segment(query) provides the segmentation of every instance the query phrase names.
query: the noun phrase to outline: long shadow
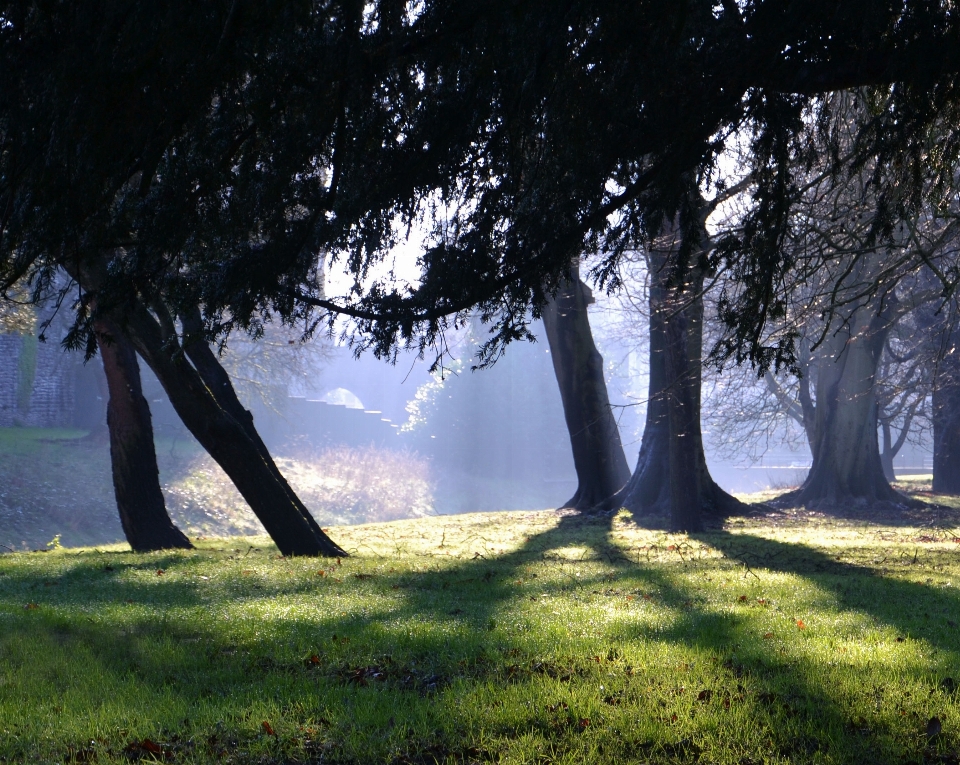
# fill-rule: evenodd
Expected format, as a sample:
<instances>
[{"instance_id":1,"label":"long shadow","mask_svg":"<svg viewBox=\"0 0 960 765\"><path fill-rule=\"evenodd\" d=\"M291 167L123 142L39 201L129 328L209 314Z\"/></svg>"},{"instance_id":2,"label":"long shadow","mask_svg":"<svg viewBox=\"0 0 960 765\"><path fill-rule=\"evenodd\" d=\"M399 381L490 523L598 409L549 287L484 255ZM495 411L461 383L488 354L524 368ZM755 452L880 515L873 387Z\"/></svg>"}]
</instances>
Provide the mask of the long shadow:
<instances>
[{"instance_id":1,"label":"long shadow","mask_svg":"<svg viewBox=\"0 0 960 765\"><path fill-rule=\"evenodd\" d=\"M853 717L851 711L814 670L798 667L797 657L776 648L776 643L761 639L746 604L743 613L698 608L696 591L679 585L671 575L676 566L637 565L632 577L642 580L675 615L668 627L647 628L637 624L624 624L621 630L625 638L694 647L726 669L730 683L741 689L740 699L754 704L758 738L765 735L776 741L780 756L805 758L839 744L843 757L842 749L849 744L853 752L865 746L864 762L887 762L890 733L879 720L874 723ZM804 577L835 596L837 608L862 612L910 637L923 639L945 654L944 664L960 669L960 638L945 618L957 614L960 597L953 592L885 577L872 569L838 561L821 552L802 545L778 542L754 536L716 532L692 536L751 568L795 574ZM820 734L814 739L793 740L787 732L794 718L808 719ZM930 686L932 667L923 666L901 671ZM917 747L919 759L934 762L941 761L935 747ZM952 692L954 680L945 678L946 687ZM905 602L917 606L912 610L902 609ZM931 695L940 679L932 678ZM923 725L918 723L918 738Z\"/></svg>"},{"instance_id":2,"label":"long shadow","mask_svg":"<svg viewBox=\"0 0 960 765\"><path fill-rule=\"evenodd\" d=\"M960 593L954 588L935 587L884 575L873 568L840 561L821 551L805 545L778 541L750 534L718 531L694 536L700 540L720 550L727 556L754 568L799 575L815 583L834 597L839 608L862 612L897 629L904 636L922 638L940 650L955 651L960 641L953 620L960 618ZM851 585L854 580L859 586Z\"/></svg>"},{"instance_id":3,"label":"long shadow","mask_svg":"<svg viewBox=\"0 0 960 765\"><path fill-rule=\"evenodd\" d=\"M299 674L326 673L359 692L375 668L401 688L413 676L411 689L425 692L435 667L483 646L510 642L499 633L499 621L523 592L515 580L526 577L529 564L548 562L562 568L583 561L600 561L619 578L657 592L657 599L674 612L671 624L654 632L625 617L615 630L623 639L689 646L722 663L729 687L744 687L740 703L749 704L766 720L764 730L786 754L793 747L805 747L809 754L824 742L798 742L776 726L794 716L808 716L824 728L824 740L866 740L876 757L882 750L881 734L855 727L848 713L827 689L797 669L796 661L776 653L770 645L743 640L749 626L749 616L702 607L694 590L676 583L677 566L631 560L612 538L612 518L569 515L548 530L535 534L509 554L441 562L421 572L378 573L369 581L351 575L347 562L342 584L330 585L330 577L267 583L261 593L237 585L237 600L328 593L328 587L363 587L371 605L357 612L292 615L311 634L324 651L322 667L264 656L274 641L269 631L249 634L244 645L235 645L211 623L200 627L167 623L158 634L154 612L123 621L131 635L113 635L114 623L108 618L95 622L68 615L45 617L45 628L55 642L79 640L90 646L103 674L122 677L133 672L146 684L191 678L189 674L240 662L246 670L242 688L224 677L224 686L255 698L257 682L271 673ZM960 597L951 591L885 577L868 568L838 561L819 550L749 535L712 532L694 537L753 568L801 575L834 595L840 608L863 612L956 657L957 641L936 625L958 612ZM83 606L91 610L132 600L162 609L170 604L185 610L211 604L196 582L157 575L144 581L119 581L124 567L189 572L191 554L152 556L149 560L113 553L94 563L86 556L62 570L60 586L82 591ZM393 669L369 652L382 648L384 624L408 617L450 622L457 634L472 637L470 645L450 647L451 632L424 630L406 638L405 652L416 660ZM47 587L40 572L24 571L0 577L0 600L22 609L18 601L35 592L53 605L76 606L78 599L57 599L57 586ZM158 635L176 641L203 640L179 669L147 663L130 641ZM556 593L613 583L608 575L594 578L557 577L536 586L537 593ZM496 660L472 664L475 678L487 673L498 682L507 682ZM469 609L463 609L459 589L466 583L483 588L480 598L471 593ZM925 604L911 614L889 602ZM557 552L572 545L583 550L578 558ZM380 592L396 595L389 603L378 603Z\"/></svg>"}]
</instances>

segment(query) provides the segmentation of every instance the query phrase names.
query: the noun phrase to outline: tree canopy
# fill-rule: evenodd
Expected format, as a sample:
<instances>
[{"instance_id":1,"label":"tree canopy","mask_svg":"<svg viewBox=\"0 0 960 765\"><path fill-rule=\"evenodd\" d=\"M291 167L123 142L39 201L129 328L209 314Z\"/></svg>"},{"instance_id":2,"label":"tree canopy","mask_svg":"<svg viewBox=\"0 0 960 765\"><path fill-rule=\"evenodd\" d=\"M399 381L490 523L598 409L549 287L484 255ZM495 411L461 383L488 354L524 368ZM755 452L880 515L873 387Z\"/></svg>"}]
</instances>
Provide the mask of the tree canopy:
<instances>
[{"instance_id":1,"label":"tree canopy","mask_svg":"<svg viewBox=\"0 0 960 765\"><path fill-rule=\"evenodd\" d=\"M729 269L737 286L723 300L728 354L765 365L791 361L791 341L766 344L766 323L783 315L780 285L791 262L781 245L797 190L794 174L823 154L841 173L846 166L875 168L874 234L883 238L896 218L926 195L952 192L959 137L960 20L952 3L801 0L590 2L528 0L381 2L212 3L80 2L62 5L12 0L0 4L0 273L4 285L26 276L41 290L60 266L81 280L78 264L95 260L97 306L81 299L75 343L87 338L91 313L138 298L201 308L212 336L240 327L256 332L266 312L308 321L329 312L352 316L377 353L389 353L400 343L429 344L450 317L478 308L495 330L487 352L526 333L526 323L559 284L576 254L595 252L594 280L616 288L619 257L656 234L665 216L678 218L691 235L681 258L697 251L690 187L723 188L721 158L732 141L748 144L752 204L741 233L703 256ZM421 280L412 286L363 280L414 223L430 231L419 261ZM868 114L850 153L841 156L830 136L838 112L822 94L855 86ZM325 252L343 260L358 281L351 299L336 304L323 297L317 261Z\"/></svg>"}]
</instances>

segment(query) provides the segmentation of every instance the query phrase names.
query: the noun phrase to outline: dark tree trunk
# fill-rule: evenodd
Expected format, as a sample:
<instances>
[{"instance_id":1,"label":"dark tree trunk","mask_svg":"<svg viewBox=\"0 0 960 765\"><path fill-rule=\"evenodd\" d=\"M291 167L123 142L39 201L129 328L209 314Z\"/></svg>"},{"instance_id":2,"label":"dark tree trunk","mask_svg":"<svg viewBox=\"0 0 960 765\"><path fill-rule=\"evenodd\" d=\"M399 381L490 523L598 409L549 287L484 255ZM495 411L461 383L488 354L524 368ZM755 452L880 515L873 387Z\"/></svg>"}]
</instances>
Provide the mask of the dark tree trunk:
<instances>
[{"instance_id":1,"label":"dark tree trunk","mask_svg":"<svg viewBox=\"0 0 960 765\"><path fill-rule=\"evenodd\" d=\"M896 307L894 295L886 295L883 312L877 315L875 305L865 305L852 312L836 331L831 331L825 339L816 381L816 409L814 458L810 473L800 489L781 500L792 505L879 502L905 502L905 498L894 490L885 477L878 442L878 424L875 382L880 358Z\"/></svg>"},{"instance_id":2,"label":"dark tree trunk","mask_svg":"<svg viewBox=\"0 0 960 765\"><path fill-rule=\"evenodd\" d=\"M189 362L180 344L173 319L161 301L151 305L149 310L139 298L130 296L124 304L123 313L115 322L157 377L184 424L230 478L273 540L284 555L314 555L345 556L346 552L327 537L285 480L258 438L256 442L250 436L256 433L251 417L247 423L234 417L222 402L229 400L222 387L214 394L215 383L206 365L207 379ZM106 257L91 257L75 267L64 266L90 296L95 296L106 266Z\"/></svg>"},{"instance_id":3,"label":"dark tree trunk","mask_svg":"<svg viewBox=\"0 0 960 765\"><path fill-rule=\"evenodd\" d=\"M718 519L747 510L746 506L724 491L713 480L706 463L700 423L703 303L700 292L704 275L694 267L682 293L669 281L675 272L679 233L668 230L648 253L650 317L649 322L650 345L649 392L645 427L636 469L625 487L605 504L609 507L621 506L638 515L669 515L672 529L694 531L702 527L704 517Z\"/></svg>"},{"instance_id":4,"label":"dark tree trunk","mask_svg":"<svg viewBox=\"0 0 960 765\"><path fill-rule=\"evenodd\" d=\"M883 440L882 447L880 451L881 464L884 477L889 483L895 481L894 458L896 454L892 437L891 427L888 422L881 422L880 427Z\"/></svg>"},{"instance_id":5,"label":"dark tree trunk","mask_svg":"<svg viewBox=\"0 0 960 765\"><path fill-rule=\"evenodd\" d=\"M702 530L701 511L701 460L705 461L698 435L700 431L699 414L694 387L697 375L693 374L688 348L689 327L686 312L679 310L665 321L666 346L665 351L666 376L670 383L666 391L669 432L668 456L669 494L671 510L671 525L678 530L693 531Z\"/></svg>"},{"instance_id":6,"label":"dark tree trunk","mask_svg":"<svg viewBox=\"0 0 960 765\"><path fill-rule=\"evenodd\" d=\"M346 552L327 537L283 477L257 435L250 416L235 399L231 385L228 390L214 378L226 375L207 346L207 358L198 340L193 339L186 353L192 358L200 359L199 368L193 367L179 350L173 323L163 306L154 306L156 317L140 305L134 305L126 316L125 329L137 351L159 379L180 418L200 443L225 471L284 555L313 555L346 556Z\"/></svg>"},{"instance_id":7,"label":"dark tree trunk","mask_svg":"<svg viewBox=\"0 0 960 765\"><path fill-rule=\"evenodd\" d=\"M603 360L593 340L587 310L588 303L593 302L589 289L579 278L578 266L573 266L568 280L556 295L544 308L542 315L554 369L561 395L566 423L571 443L578 484L577 492L562 506L582 510L591 510L623 487L630 477L630 470L624 454L618 428L611 409L603 369Z\"/></svg>"},{"instance_id":8,"label":"dark tree trunk","mask_svg":"<svg viewBox=\"0 0 960 765\"><path fill-rule=\"evenodd\" d=\"M936 369L932 402L934 450L933 459L933 492L960 495L960 350L956 341L957 333L953 333L947 351L937 365Z\"/></svg>"},{"instance_id":9,"label":"dark tree trunk","mask_svg":"<svg viewBox=\"0 0 960 765\"><path fill-rule=\"evenodd\" d=\"M181 321L186 336L185 351L206 385L222 408L239 423L280 486L284 489L290 502L294 504L305 517L314 535L322 539L328 539L312 515L290 486L277 467L268 449L256 430L252 413L244 407L239 399L227 373L202 336L202 320L198 308L182 314Z\"/></svg>"},{"instance_id":10,"label":"dark tree trunk","mask_svg":"<svg viewBox=\"0 0 960 765\"><path fill-rule=\"evenodd\" d=\"M107 418L114 490L122 527L132 549L139 552L176 548L192 548L190 541L172 522L166 510L158 473L150 410L147 402L142 394L140 374L135 351L128 341L106 319L96 322L97 340L108 389Z\"/></svg>"}]
</instances>

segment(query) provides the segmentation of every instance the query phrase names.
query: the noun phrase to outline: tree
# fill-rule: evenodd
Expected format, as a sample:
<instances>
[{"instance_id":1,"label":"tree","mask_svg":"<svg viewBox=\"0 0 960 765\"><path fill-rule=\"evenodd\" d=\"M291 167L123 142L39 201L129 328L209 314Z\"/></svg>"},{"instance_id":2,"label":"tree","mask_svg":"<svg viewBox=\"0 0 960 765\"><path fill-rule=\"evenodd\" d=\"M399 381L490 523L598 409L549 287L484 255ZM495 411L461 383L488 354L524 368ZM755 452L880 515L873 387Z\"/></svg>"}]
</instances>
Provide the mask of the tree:
<instances>
[{"instance_id":1,"label":"tree","mask_svg":"<svg viewBox=\"0 0 960 765\"><path fill-rule=\"evenodd\" d=\"M628 483L605 503L609 506L623 506L637 514L666 514L676 530L701 530L704 517L716 519L731 515L743 506L718 486L712 478L706 463L701 427L702 373L705 259L710 242L702 227L712 206L707 205L696 195L695 213L700 221L700 237L696 241L697 254L684 255L683 227L666 224L662 233L646 251L649 286L649 389L645 426L637 465ZM685 257L690 260L683 282L676 282L676 263Z\"/></svg>"},{"instance_id":2,"label":"tree","mask_svg":"<svg viewBox=\"0 0 960 765\"><path fill-rule=\"evenodd\" d=\"M138 305L124 316L122 330L159 379L179 416L192 434L225 471L283 554L345 556L345 551L329 539L280 473L254 426L252 414L242 406L225 371L201 334L199 308L179 316L185 333L182 343L176 332L173 318L161 303L154 302L153 313ZM85 278L81 283L95 284L95 279Z\"/></svg>"},{"instance_id":3,"label":"tree","mask_svg":"<svg viewBox=\"0 0 960 765\"><path fill-rule=\"evenodd\" d=\"M958 362L957 331L949 333L942 358L936 368L932 407L934 450L933 477L933 492L960 495L960 362Z\"/></svg>"},{"instance_id":4,"label":"tree","mask_svg":"<svg viewBox=\"0 0 960 765\"><path fill-rule=\"evenodd\" d=\"M151 263L132 280L114 270L124 239L128 247L147 232L130 226L126 210L109 219L138 188L138 178L148 185L171 139L182 132L186 120L206 110L223 77L242 76L244 44L300 15L276 6L181 8L172 31L171 20L143 3L135 8L77 6L67 11L37 8L30 3L10 3L1 12L0 55L20 65L17 77L6 80L0 124L4 163L0 178L0 192L9 203L2 230L6 254L3 284L27 278L39 293L62 268L80 285L79 331L67 339L94 351L97 323L108 320L115 335L128 338L162 381L180 416L229 473L284 553L344 555L317 525L279 473L206 343L201 326L182 345L176 337L175 320L190 323L192 302L170 313ZM42 112L64 130L48 147L55 155L64 150L73 157L62 176L32 161L34 116ZM87 73L94 75L92 90L85 90L69 60L83 47L89 54ZM29 50L46 42L59 54L38 67ZM143 40L150 37L168 55L144 61ZM171 31L182 49L163 45ZM64 248L54 242L65 234L71 242ZM95 98L74 98L75 87ZM131 109L125 118L116 110Z\"/></svg>"},{"instance_id":5,"label":"tree","mask_svg":"<svg viewBox=\"0 0 960 765\"><path fill-rule=\"evenodd\" d=\"M467 4L438 0L411 8L405 3L180 5L160 11L147 4L41 6L12 0L3 6L0 47L5 77L0 95L4 277L70 266L91 258L98 306L160 367L159 333L143 297L160 294L174 318L196 307L203 311L206 339L223 338L239 328L255 332L266 311L310 324L311 308L353 316L368 345L383 356L405 343L425 349L476 307L496 331L484 358L494 358L500 344L522 338L575 256L588 251L601 256L592 277L615 288L621 255L658 235L664 221L680 220L692 249L678 251L674 281L684 283L699 222L682 211L690 185L718 181L718 158L735 130L750 147L755 200L741 233L718 248L711 267L724 266L734 283L720 314L732 329L721 350L730 357L765 367L793 361L792 335L770 344L767 331L786 309L780 283L792 265L782 246L798 176L811 159L809 124L828 125L836 112L823 92L869 85L872 119L861 131L852 165L873 161L877 199L873 226L881 239L898 213L951 186L960 136L945 130L933 156L928 150L931 126L957 122L960 27L949 6L897 7L871 0L767 0L721 4L540 2ZM369 269L386 255L403 225L423 219L436 227L422 254L419 284L368 283ZM341 303L319 296L316 261L323 247L344 258L357 279L356 296ZM165 385L203 393L171 366ZM674 399L675 421L694 422L684 395ZM95 315L85 314L76 336L89 335ZM932 185L919 170L932 161L937 174Z\"/></svg>"},{"instance_id":6,"label":"tree","mask_svg":"<svg viewBox=\"0 0 960 765\"><path fill-rule=\"evenodd\" d=\"M132 549L139 552L175 548L193 548L186 536L175 527L167 513L159 480L150 411L141 389L139 368L135 351L123 335L104 318L97 321L97 339L109 390L107 414L113 482L122 528Z\"/></svg>"},{"instance_id":7,"label":"tree","mask_svg":"<svg viewBox=\"0 0 960 765\"><path fill-rule=\"evenodd\" d=\"M936 310L936 306L929 306L918 323L926 333L926 356L932 369L931 415L933 435L933 492L960 495L960 352L958 348L960 334L956 301L941 310Z\"/></svg>"},{"instance_id":8,"label":"tree","mask_svg":"<svg viewBox=\"0 0 960 765\"><path fill-rule=\"evenodd\" d=\"M928 401L932 390L932 372L930 360L922 351L923 341L916 322L910 320L917 315L917 310L902 318L892 330L888 338L877 374L876 390L878 419L880 430L880 451L881 463L886 481L893 482L896 478L894 468L894 459L911 437L916 438L916 431L929 423Z\"/></svg>"},{"instance_id":9,"label":"tree","mask_svg":"<svg viewBox=\"0 0 960 765\"><path fill-rule=\"evenodd\" d=\"M630 476L619 433L610 405L604 374L603 359L594 343L586 307L593 302L590 290L579 278L579 263L572 265L567 280L543 308L542 317L550 348L554 370L560 390L578 481L576 493L562 505L580 510L592 510L613 495L626 483Z\"/></svg>"}]
</instances>

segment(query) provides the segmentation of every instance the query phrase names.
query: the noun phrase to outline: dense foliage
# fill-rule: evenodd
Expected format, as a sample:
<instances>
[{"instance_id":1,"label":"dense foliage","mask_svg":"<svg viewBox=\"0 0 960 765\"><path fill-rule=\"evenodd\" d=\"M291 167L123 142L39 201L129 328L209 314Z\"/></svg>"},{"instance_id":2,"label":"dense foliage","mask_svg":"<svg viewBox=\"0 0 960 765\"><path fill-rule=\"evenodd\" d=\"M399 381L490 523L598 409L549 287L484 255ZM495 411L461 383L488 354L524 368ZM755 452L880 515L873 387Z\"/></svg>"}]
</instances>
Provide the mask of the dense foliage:
<instances>
[{"instance_id":1,"label":"dense foliage","mask_svg":"<svg viewBox=\"0 0 960 765\"><path fill-rule=\"evenodd\" d=\"M749 143L753 206L742 235L715 249L711 269L725 263L740 285L724 297L722 318L733 328L725 352L765 364L791 360L791 339L765 346L765 322L782 314L781 279L790 264L779 247L786 231L796 168L830 147L831 107L818 94L861 85L870 111L853 156L835 157L837 169L876 157L876 236L923 193L949 191L960 142L951 130L932 143L931 126L957 123L960 22L951 3L891 3L872 0L754 0L742 3L590 2L343 2L164 4L78 2L66 6L9 0L0 9L0 271L5 284L25 274L42 290L58 265L80 278L80 265L95 259L99 311L139 296L204 307L208 331L221 335L238 325L256 331L265 311L293 320L335 311L353 316L379 353L389 353L398 341L436 342L446 316L478 306L496 330L491 346L525 334L530 306L536 311L575 253L598 251L595 278L616 287L618 257L656 231L665 214L696 226L686 201L692 184L723 186L717 162L731 140ZM363 279L409 226L422 221L430 233L420 259L423 280L414 286ZM324 251L344 259L358 282L351 300L337 305L322 298L316 262ZM83 338L89 302L79 300L80 334Z\"/></svg>"}]
</instances>

